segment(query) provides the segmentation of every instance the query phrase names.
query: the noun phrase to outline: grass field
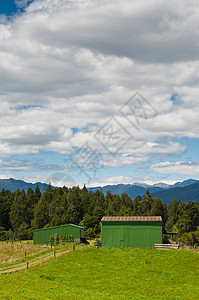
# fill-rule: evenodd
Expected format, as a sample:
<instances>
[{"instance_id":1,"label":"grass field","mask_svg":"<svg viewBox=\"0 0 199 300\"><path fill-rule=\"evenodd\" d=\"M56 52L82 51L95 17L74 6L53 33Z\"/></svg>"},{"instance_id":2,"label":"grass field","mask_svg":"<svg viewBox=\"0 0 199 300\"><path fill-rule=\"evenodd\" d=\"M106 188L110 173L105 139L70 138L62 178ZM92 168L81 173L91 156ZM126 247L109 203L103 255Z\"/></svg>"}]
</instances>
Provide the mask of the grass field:
<instances>
[{"instance_id":1,"label":"grass field","mask_svg":"<svg viewBox=\"0 0 199 300\"><path fill-rule=\"evenodd\" d=\"M67 243L64 245L60 245L54 246L53 245L52 250L50 245L33 245L32 241L25 241L21 242L15 242L13 243L9 242L8 244L5 242L0 242L0 273L1 275L1 270L2 268L17 265L23 262L31 261L33 259L40 259L44 256L49 255L54 253L54 251L57 253L69 250L72 250L73 244L74 243Z\"/></svg>"},{"instance_id":2,"label":"grass field","mask_svg":"<svg viewBox=\"0 0 199 300\"><path fill-rule=\"evenodd\" d=\"M25 252L27 257L37 253L42 252L50 248L43 245L36 245L24 243L8 243L8 244L4 242L5 243L0 243L0 266L4 265L5 264L13 263L14 262L23 259L25 256Z\"/></svg>"},{"instance_id":3,"label":"grass field","mask_svg":"<svg viewBox=\"0 0 199 300\"><path fill-rule=\"evenodd\" d=\"M130 249L110 249L96 248L87 246L81 249L73 251L59 258L52 260L44 265L27 270L7 275L0 276L0 299L87 299L199 299L199 254L193 252L182 250L168 250Z\"/></svg>"}]
</instances>

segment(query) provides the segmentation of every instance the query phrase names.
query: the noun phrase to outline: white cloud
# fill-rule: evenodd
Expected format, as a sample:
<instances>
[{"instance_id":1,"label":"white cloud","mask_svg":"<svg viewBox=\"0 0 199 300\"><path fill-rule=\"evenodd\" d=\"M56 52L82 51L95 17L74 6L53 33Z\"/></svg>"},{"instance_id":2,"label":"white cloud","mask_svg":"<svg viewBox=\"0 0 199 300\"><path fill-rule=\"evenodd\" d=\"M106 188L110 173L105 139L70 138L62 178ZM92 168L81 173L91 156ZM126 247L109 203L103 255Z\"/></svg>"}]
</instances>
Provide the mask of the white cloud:
<instances>
[{"instance_id":1,"label":"white cloud","mask_svg":"<svg viewBox=\"0 0 199 300\"><path fill-rule=\"evenodd\" d=\"M8 158L0 160L0 170L6 170L20 172L24 172L22 171L29 172L35 172L37 173L41 171L42 172L62 172L68 171L68 169L64 166L52 161L51 163L45 162L44 160L40 159L34 159L34 157L31 158L33 159L6 159Z\"/></svg>"},{"instance_id":2,"label":"white cloud","mask_svg":"<svg viewBox=\"0 0 199 300\"><path fill-rule=\"evenodd\" d=\"M101 177L93 178L92 182L88 184L87 183L87 187L96 187L100 186L100 187L104 186L109 185L126 184L130 184L130 185L138 183L139 184L145 184L152 185L160 183L160 180L158 181L148 175L142 178L127 176L119 176L105 177ZM164 183L170 184L171 185L177 182L175 181L177 180L172 180L164 179Z\"/></svg>"},{"instance_id":3,"label":"white cloud","mask_svg":"<svg viewBox=\"0 0 199 300\"><path fill-rule=\"evenodd\" d=\"M198 12L199 4L194 1L151 1L110 0L90 1L36 0L26 8L25 14L16 17L12 22L6 24L3 18L0 27L0 114L0 143L1 157L5 158L47 150L54 151L62 154L71 153L74 146L80 147L87 141L95 149L105 156L106 166L120 166L130 164L143 164L149 161L152 154L179 154L186 150L186 146L170 139L184 137L199 138L199 104L198 100L199 94L198 82L199 78L199 47L197 42L199 33L197 29L199 24ZM108 152L95 138L96 132L113 116L132 134L130 140L110 159ZM157 115L147 119L142 117L139 121L139 132L118 112L136 90L140 90L143 95L157 109ZM170 99L175 92L179 96L175 102ZM18 0L18 5L27 4L28 0ZM71 128L78 128L78 132L74 135ZM124 137L121 133L120 138Z\"/></svg>"},{"instance_id":4,"label":"white cloud","mask_svg":"<svg viewBox=\"0 0 199 300\"><path fill-rule=\"evenodd\" d=\"M180 162L165 162L157 164L152 165L150 169L154 172L163 173L174 173L188 175L194 176L199 175L199 162L184 162L178 161Z\"/></svg>"},{"instance_id":5,"label":"white cloud","mask_svg":"<svg viewBox=\"0 0 199 300\"><path fill-rule=\"evenodd\" d=\"M113 185L120 184L122 182L124 184L133 184L136 179L132 177L128 176L114 176L112 177L104 177L94 178L92 183L89 183L88 186L89 187L103 186L108 185Z\"/></svg>"},{"instance_id":6,"label":"white cloud","mask_svg":"<svg viewBox=\"0 0 199 300\"><path fill-rule=\"evenodd\" d=\"M37 182L41 182L49 184L49 182L52 186L57 187L64 187L62 186L72 187L76 185L76 184L75 180L67 173L62 172L58 173L53 173L49 176L36 175L34 176L25 176L24 175L23 180L27 182L31 182L35 183Z\"/></svg>"},{"instance_id":7,"label":"white cloud","mask_svg":"<svg viewBox=\"0 0 199 300\"><path fill-rule=\"evenodd\" d=\"M16 176L17 175L10 173L11 174L6 174L2 173L4 174L0 174L0 179L7 179L14 178L15 180Z\"/></svg>"},{"instance_id":8,"label":"white cloud","mask_svg":"<svg viewBox=\"0 0 199 300\"><path fill-rule=\"evenodd\" d=\"M79 47L89 48L93 51L124 57L130 57L139 61L152 62L167 62L192 60L198 58L198 50L195 46L195 42L198 38L198 31L196 30L198 23L197 13L198 5L194 0L191 4L186 1L171 1L167 3L164 1L132 1L126 0L122 2L118 0L110 1L46 1L36 1L27 9L36 16L51 15L47 25L41 21L33 28L29 28L38 36L41 41L50 44L62 46L67 43Z\"/></svg>"},{"instance_id":9,"label":"white cloud","mask_svg":"<svg viewBox=\"0 0 199 300\"><path fill-rule=\"evenodd\" d=\"M17 7L22 8L26 7L28 3L29 2L32 0L15 0L15 2L17 6Z\"/></svg>"}]
</instances>

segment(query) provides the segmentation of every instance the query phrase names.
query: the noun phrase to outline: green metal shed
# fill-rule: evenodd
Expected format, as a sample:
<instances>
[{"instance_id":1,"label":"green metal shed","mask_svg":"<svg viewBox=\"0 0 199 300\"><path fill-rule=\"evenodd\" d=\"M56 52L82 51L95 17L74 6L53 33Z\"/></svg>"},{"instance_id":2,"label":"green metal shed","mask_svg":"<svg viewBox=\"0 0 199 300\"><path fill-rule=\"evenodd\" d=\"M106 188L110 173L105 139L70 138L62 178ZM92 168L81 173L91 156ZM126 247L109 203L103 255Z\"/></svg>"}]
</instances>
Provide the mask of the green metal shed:
<instances>
[{"instance_id":1,"label":"green metal shed","mask_svg":"<svg viewBox=\"0 0 199 300\"><path fill-rule=\"evenodd\" d=\"M101 244L103 247L110 248L112 247L117 248L123 247L144 248L154 248L154 244L162 244L162 220L161 216L108 216L102 218L101 223Z\"/></svg>"},{"instance_id":2,"label":"green metal shed","mask_svg":"<svg viewBox=\"0 0 199 300\"><path fill-rule=\"evenodd\" d=\"M61 235L59 234L68 235L72 235L74 240L76 239L80 239L81 237L81 229L83 229L83 227L77 225L71 224L66 224L64 225L50 227L39 229L35 229L33 232L33 238L34 244L41 244L48 243L49 241L50 236L53 235L55 236L56 234Z\"/></svg>"}]
</instances>

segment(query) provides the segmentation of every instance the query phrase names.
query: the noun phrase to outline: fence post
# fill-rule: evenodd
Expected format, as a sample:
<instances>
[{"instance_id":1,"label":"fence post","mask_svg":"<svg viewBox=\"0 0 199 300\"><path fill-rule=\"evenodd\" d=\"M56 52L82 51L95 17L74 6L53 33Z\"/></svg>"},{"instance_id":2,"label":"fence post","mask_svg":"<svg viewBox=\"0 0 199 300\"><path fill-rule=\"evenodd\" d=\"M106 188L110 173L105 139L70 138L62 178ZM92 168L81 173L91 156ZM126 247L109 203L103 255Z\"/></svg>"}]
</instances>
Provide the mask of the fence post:
<instances>
[{"instance_id":1,"label":"fence post","mask_svg":"<svg viewBox=\"0 0 199 300\"><path fill-rule=\"evenodd\" d=\"M25 253L25 259L26 257L26 251Z\"/></svg>"},{"instance_id":2,"label":"fence post","mask_svg":"<svg viewBox=\"0 0 199 300\"><path fill-rule=\"evenodd\" d=\"M54 256L56 259L56 252L54 250Z\"/></svg>"},{"instance_id":3,"label":"fence post","mask_svg":"<svg viewBox=\"0 0 199 300\"><path fill-rule=\"evenodd\" d=\"M52 248L52 242L51 244L51 250Z\"/></svg>"},{"instance_id":4,"label":"fence post","mask_svg":"<svg viewBox=\"0 0 199 300\"><path fill-rule=\"evenodd\" d=\"M27 262L27 269L29 269L29 262Z\"/></svg>"}]
</instances>

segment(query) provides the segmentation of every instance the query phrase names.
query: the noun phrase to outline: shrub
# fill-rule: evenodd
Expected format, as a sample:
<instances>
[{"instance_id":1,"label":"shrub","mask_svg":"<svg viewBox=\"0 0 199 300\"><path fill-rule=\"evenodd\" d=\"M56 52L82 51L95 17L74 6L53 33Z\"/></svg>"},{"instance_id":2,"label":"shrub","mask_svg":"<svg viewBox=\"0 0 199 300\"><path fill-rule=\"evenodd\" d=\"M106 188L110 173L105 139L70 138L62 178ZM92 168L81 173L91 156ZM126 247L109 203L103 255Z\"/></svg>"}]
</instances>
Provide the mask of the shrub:
<instances>
[{"instance_id":1,"label":"shrub","mask_svg":"<svg viewBox=\"0 0 199 300\"><path fill-rule=\"evenodd\" d=\"M0 227L0 241L5 241L7 238L7 233L3 227Z\"/></svg>"},{"instance_id":2,"label":"shrub","mask_svg":"<svg viewBox=\"0 0 199 300\"><path fill-rule=\"evenodd\" d=\"M74 241L73 236L71 235L66 235L65 239L66 239L67 242L71 242Z\"/></svg>"},{"instance_id":3,"label":"shrub","mask_svg":"<svg viewBox=\"0 0 199 300\"><path fill-rule=\"evenodd\" d=\"M19 227L17 231L17 238L20 240L26 240L30 238L29 231L28 232L29 227L27 223L23 222Z\"/></svg>"},{"instance_id":4,"label":"shrub","mask_svg":"<svg viewBox=\"0 0 199 300\"><path fill-rule=\"evenodd\" d=\"M72 235L71 235L69 235L71 243L72 241L73 243L74 239Z\"/></svg>"},{"instance_id":5,"label":"shrub","mask_svg":"<svg viewBox=\"0 0 199 300\"><path fill-rule=\"evenodd\" d=\"M180 241L184 243L189 246L198 246L199 244L199 229L197 229L197 231L186 233L182 234L180 238Z\"/></svg>"},{"instance_id":6,"label":"shrub","mask_svg":"<svg viewBox=\"0 0 199 300\"><path fill-rule=\"evenodd\" d=\"M55 243L54 242L54 236L52 234L49 239L51 244Z\"/></svg>"},{"instance_id":7,"label":"shrub","mask_svg":"<svg viewBox=\"0 0 199 300\"><path fill-rule=\"evenodd\" d=\"M59 244L59 235L57 233L54 239L55 245Z\"/></svg>"},{"instance_id":8,"label":"shrub","mask_svg":"<svg viewBox=\"0 0 199 300\"><path fill-rule=\"evenodd\" d=\"M63 244L65 240L65 236L62 234L60 234L59 238L59 242Z\"/></svg>"},{"instance_id":9,"label":"shrub","mask_svg":"<svg viewBox=\"0 0 199 300\"><path fill-rule=\"evenodd\" d=\"M85 236L88 238L94 238L95 236L95 232L93 228L88 228L85 233Z\"/></svg>"}]
</instances>

